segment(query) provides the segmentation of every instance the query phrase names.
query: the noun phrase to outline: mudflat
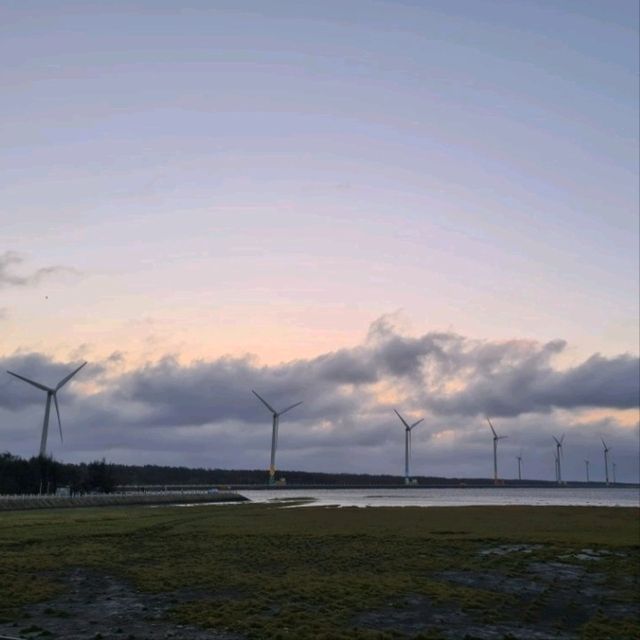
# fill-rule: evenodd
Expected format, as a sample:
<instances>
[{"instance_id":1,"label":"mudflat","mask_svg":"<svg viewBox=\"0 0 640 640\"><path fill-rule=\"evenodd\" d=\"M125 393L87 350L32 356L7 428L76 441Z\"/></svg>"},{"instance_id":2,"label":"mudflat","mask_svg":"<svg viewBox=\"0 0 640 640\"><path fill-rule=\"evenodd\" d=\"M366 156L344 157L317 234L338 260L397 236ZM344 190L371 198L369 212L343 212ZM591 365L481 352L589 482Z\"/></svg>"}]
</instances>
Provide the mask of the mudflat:
<instances>
[{"instance_id":1,"label":"mudflat","mask_svg":"<svg viewBox=\"0 0 640 640\"><path fill-rule=\"evenodd\" d=\"M637 508L549 507L338 508L245 503L219 506L93 508L1 513L0 524L0 635L28 638L112 639L177 638L188 640L390 638L567 639L635 638L640 636L640 514Z\"/></svg>"}]
</instances>

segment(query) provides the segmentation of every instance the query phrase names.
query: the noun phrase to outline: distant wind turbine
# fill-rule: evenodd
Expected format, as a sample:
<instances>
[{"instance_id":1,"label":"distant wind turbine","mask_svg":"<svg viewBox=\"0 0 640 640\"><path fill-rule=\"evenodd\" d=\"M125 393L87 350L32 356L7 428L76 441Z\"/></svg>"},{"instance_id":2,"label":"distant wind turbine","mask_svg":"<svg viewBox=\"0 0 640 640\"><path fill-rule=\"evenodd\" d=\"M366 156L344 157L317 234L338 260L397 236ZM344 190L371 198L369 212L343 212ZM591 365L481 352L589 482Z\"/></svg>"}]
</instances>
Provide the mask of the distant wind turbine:
<instances>
[{"instance_id":1,"label":"distant wind turbine","mask_svg":"<svg viewBox=\"0 0 640 640\"><path fill-rule=\"evenodd\" d=\"M589 469L590 461L587 459L585 459L586 475L586 482L589 483L590 481Z\"/></svg>"},{"instance_id":2,"label":"distant wind turbine","mask_svg":"<svg viewBox=\"0 0 640 640\"><path fill-rule=\"evenodd\" d=\"M409 425L397 410L395 408L394 411L405 427L405 484L410 484L410 464L411 442L411 435L412 429L422 422L423 422L424 418L422 418L415 422Z\"/></svg>"},{"instance_id":3,"label":"distant wind turbine","mask_svg":"<svg viewBox=\"0 0 640 640\"><path fill-rule=\"evenodd\" d=\"M493 434L493 447L494 469L494 484L498 484L498 478L497 455L497 444L500 439L505 439L509 436L498 436L488 416L487 421L490 427Z\"/></svg>"},{"instance_id":4,"label":"distant wind turbine","mask_svg":"<svg viewBox=\"0 0 640 640\"><path fill-rule=\"evenodd\" d=\"M271 485L275 484L275 471L276 473L275 461L278 438L279 417L303 403L301 401L291 405L279 412L274 409L271 405L254 390L252 392L265 406L272 413L272 432L271 453L269 473L269 484Z\"/></svg>"},{"instance_id":5,"label":"distant wind turbine","mask_svg":"<svg viewBox=\"0 0 640 640\"><path fill-rule=\"evenodd\" d=\"M563 456L563 443L565 435L564 433L559 439L554 436L552 436L556 444L556 462L557 476L556 481L557 479L558 484L562 484L561 463L561 459Z\"/></svg>"},{"instance_id":6,"label":"distant wind turbine","mask_svg":"<svg viewBox=\"0 0 640 640\"><path fill-rule=\"evenodd\" d=\"M603 442L604 452L605 476L605 480L607 485L609 485L609 481L608 458L609 449L606 444L604 440L601 438L602 444Z\"/></svg>"},{"instance_id":7,"label":"distant wind turbine","mask_svg":"<svg viewBox=\"0 0 640 640\"><path fill-rule=\"evenodd\" d=\"M518 480L521 480L522 478L521 474L522 458L522 450L518 456L517 455L518 467Z\"/></svg>"},{"instance_id":8,"label":"distant wind turbine","mask_svg":"<svg viewBox=\"0 0 640 640\"><path fill-rule=\"evenodd\" d=\"M44 419L41 438L40 451L39 455L42 457L46 456L47 441L51 403L53 398L58 420L61 442L63 442L62 428L59 408L57 396L57 392L79 372L87 363L85 362L65 377L53 388L49 387L11 371L6 371L11 375L47 393Z\"/></svg>"}]
</instances>

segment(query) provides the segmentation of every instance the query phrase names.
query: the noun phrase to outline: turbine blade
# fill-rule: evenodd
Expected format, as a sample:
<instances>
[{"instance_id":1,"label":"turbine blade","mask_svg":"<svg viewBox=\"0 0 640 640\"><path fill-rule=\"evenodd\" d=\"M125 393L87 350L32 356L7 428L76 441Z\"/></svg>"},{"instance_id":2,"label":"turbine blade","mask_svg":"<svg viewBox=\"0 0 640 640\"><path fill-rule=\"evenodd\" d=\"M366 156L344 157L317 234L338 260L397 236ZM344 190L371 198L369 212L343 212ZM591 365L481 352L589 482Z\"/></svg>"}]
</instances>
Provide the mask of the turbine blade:
<instances>
[{"instance_id":1,"label":"turbine blade","mask_svg":"<svg viewBox=\"0 0 640 640\"><path fill-rule=\"evenodd\" d=\"M412 429L425 420L422 418L420 419L412 424L411 426L410 424L410 429Z\"/></svg>"},{"instance_id":2,"label":"turbine blade","mask_svg":"<svg viewBox=\"0 0 640 640\"><path fill-rule=\"evenodd\" d=\"M562 445L563 442L565 437L565 434L563 433L560 439L560 444Z\"/></svg>"},{"instance_id":3,"label":"turbine blade","mask_svg":"<svg viewBox=\"0 0 640 640\"><path fill-rule=\"evenodd\" d=\"M489 425L494 436L494 437L498 437L497 436L496 432L488 416L486 419Z\"/></svg>"},{"instance_id":4,"label":"turbine blade","mask_svg":"<svg viewBox=\"0 0 640 640\"><path fill-rule=\"evenodd\" d=\"M270 405L254 390L252 390L252 392L268 409L270 411L274 414L277 414L276 410Z\"/></svg>"},{"instance_id":5,"label":"turbine blade","mask_svg":"<svg viewBox=\"0 0 640 640\"><path fill-rule=\"evenodd\" d=\"M507 439L509 437L505 435L506 436L496 436L497 440L503 439Z\"/></svg>"},{"instance_id":6,"label":"turbine blade","mask_svg":"<svg viewBox=\"0 0 640 640\"><path fill-rule=\"evenodd\" d=\"M394 411L404 425L408 430L410 428L408 424L398 411L394 408Z\"/></svg>"},{"instance_id":7,"label":"turbine blade","mask_svg":"<svg viewBox=\"0 0 640 640\"><path fill-rule=\"evenodd\" d=\"M283 415L283 414L300 405L304 402L302 401L300 401L296 403L291 405L280 412L279 411L279 415Z\"/></svg>"},{"instance_id":8,"label":"turbine blade","mask_svg":"<svg viewBox=\"0 0 640 640\"><path fill-rule=\"evenodd\" d=\"M607 445L606 444L602 437L601 440L603 444L605 451L608 451Z\"/></svg>"},{"instance_id":9,"label":"turbine blade","mask_svg":"<svg viewBox=\"0 0 640 640\"><path fill-rule=\"evenodd\" d=\"M59 428L59 432L61 441L62 444L63 442L63 438L61 422L59 407L56 393L53 394L54 403L57 415Z\"/></svg>"},{"instance_id":10,"label":"turbine blade","mask_svg":"<svg viewBox=\"0 0 640 640\"><path fill-rule=\"evenodd\" d=\"M561 444L559 440L554 436L552 436L553 440L555 441L557 445L560 445Z\"/></svg>"},{"instance_id":11,"label":"turbine blade","mask_svg":"<svg viewBox=\"0 0 640 640\"><path fill-rule=\"evenodd\" d=\"M85 362L81 365L71 373L61 380L58 384L55 389L56 392L60 389L74 376L88 363L86 362Z\"/></svg>"},{"instance_id":12,"label":"turbine blade","mask_svg":"<svg viewBox=\"0 0 640 640\"><path fill-rule=\"evenodd\" d=\"M35 387L44 391L53 391L53 390L39 383L29 379L16 373L10 371L6 371L11 375L28 383Z\"/></svg>"}]
</instances>

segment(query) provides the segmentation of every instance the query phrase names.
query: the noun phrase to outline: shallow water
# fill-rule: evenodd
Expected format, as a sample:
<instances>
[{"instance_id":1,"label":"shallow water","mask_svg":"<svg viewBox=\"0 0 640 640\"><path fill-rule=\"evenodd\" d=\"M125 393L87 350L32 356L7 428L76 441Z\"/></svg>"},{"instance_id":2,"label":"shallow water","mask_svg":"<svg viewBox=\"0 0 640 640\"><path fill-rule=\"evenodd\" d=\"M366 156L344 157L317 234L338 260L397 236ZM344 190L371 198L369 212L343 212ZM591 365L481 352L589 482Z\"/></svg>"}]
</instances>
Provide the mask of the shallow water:
<instances>
[{"instance_id":1,"label":"shallow water","mask_svg":"<svg viewBox=\"0 0 640 640\"><path fill-rule=\"evenodd\" d=\"M620 507L640 507L640 491L634 488L513 488L488 487L484 488L408 488L386 489L273 489L238 491L254 502L283 501L309 499L302 506L372 507L379 506L418 506L422 507L445 506L514 505L551 506L597 506Z\"/></svg>"}]
</instances>

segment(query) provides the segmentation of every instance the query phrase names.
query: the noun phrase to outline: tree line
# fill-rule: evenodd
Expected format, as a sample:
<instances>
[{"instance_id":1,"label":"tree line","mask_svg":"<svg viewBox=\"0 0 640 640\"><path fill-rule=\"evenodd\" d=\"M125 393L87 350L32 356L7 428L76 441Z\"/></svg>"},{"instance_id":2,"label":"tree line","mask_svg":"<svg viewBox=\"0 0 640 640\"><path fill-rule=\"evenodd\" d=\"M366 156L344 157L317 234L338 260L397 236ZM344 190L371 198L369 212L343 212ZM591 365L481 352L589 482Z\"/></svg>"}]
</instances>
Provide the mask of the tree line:
<instances>
[{"instance_id":1,"label":"tree line","mask_svg":"<svg viewBox=\"0 0 640 640\"><path fill-rule=\"evenodd\" d=\"M62 463L45 456L35 456L29 459L25 459L7 452L0 454L0 494L52 494L62 487L67 487L71 494L81 494L94 492L109 493L116 489L116 478L112 465L103 460L80 464Z\"/></svg>"},{"instance_id":2,"label":"tree line","mask_svg":"<svg viewBox=\"0 0 640 640\"><path fill-rule=\"evenodd\" d=\"M64 486L73 494L96 492L109 493L124 487L140 486L221 485L247 485L264 486L267 481L267 472L263 469L250 470L191 468L182 466L130 465L108 463L104 459L86 463L63 463L48 457L35 457L25 459L7 452L0 455L0 494L16 494L53 493ZM280 476L285 476L288 485L360 486L398 486L404 483L404 477L394 475L281 471ZM491 486L494 482L486 478L452 478L417 476L416 481L421 486ZM552 486L556 483L540 480L509 480L504 483L510 486Z\"/></svg>"}]
</instances>

